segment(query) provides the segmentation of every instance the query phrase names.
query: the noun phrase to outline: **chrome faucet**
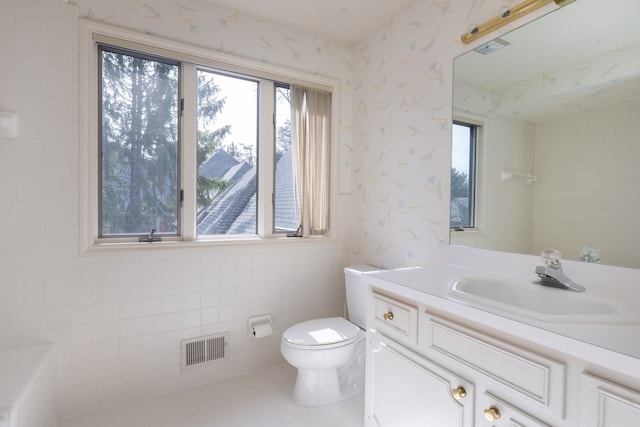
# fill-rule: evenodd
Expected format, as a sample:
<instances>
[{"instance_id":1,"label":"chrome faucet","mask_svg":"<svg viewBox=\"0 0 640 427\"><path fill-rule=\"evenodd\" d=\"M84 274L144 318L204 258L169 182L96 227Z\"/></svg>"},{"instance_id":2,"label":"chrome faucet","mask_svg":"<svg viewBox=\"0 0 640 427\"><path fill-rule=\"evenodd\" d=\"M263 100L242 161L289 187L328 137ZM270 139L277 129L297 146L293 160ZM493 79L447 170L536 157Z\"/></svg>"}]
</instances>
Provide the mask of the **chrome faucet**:
<instances>
[{"instance_id":1,"label":"chrome faucet","mask_svg":"<svg viewBox=\"0 0 640 427\"><path fill-rule=\"evenodd\" d=\"M586 288L574 282L564 274L561 267L557 268L549 266L536 266L535 272L541 279L532 283L548 286L580 292L584 292Z\"/></svg>"},{"instance_id":2,"label":"chrome faucet","mask_svg":"<svg viewBox=\"0 0 640 427\"><path fill-rule=\"evenodd\" d=\"M536 266L535 273L539 276L540 280L535 281L532 283L537 284L580 292L585 291L585 287L581 286L570 279L563 273L561 262L561 255L559 251L552 249L545 249L541 255L541 260L546 264L543 266Z\"/></svg>"}]
</instances>

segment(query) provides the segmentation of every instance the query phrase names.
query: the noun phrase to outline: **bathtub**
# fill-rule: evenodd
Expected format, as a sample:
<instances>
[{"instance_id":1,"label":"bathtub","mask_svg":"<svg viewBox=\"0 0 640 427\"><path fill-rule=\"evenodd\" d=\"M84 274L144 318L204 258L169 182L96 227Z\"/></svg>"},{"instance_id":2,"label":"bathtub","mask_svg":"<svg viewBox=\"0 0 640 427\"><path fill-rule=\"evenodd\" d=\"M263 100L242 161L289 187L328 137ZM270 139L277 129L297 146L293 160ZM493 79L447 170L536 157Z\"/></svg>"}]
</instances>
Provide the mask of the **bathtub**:
<instances>
[{"instance_id":1,"label":"bathtub","mask_svg":"<svg viewBox=\"0 0 640 427\"><path fill-rule=\"evenodd\" d=\"M53 346L49 344L40 345L4 350L0 350L0 427L55 427L57 423L57 417L55 405L55 371L56 367Z\"/></svg>"}]
</instances>

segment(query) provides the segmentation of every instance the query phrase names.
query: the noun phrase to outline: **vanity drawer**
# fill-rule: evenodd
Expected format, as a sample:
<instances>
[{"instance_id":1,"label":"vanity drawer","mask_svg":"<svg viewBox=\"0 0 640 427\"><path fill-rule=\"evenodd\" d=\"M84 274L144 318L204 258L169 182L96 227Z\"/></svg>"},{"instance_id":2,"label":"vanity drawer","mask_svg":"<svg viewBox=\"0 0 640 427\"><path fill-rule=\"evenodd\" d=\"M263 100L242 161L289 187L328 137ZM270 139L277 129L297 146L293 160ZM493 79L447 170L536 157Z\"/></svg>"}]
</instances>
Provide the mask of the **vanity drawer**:
<instances>
[{"instance_id":1,"label":"vanity drawer","mask_svg":"<svg viewBox=\"0 0 640 427\"><path fill-rule=\"evenodd\" d=\"M427 353L467 368L481 375L490 383L497 384L496 394L508 401L519 400L544 411L561 419L565 417L565 365L527 350L456 324L430 315L427 312L421 330L420 344Z\"/></svg>"},{"instance_id":2,"label":"vanity drawer","mask_svg":"<svg viewBox=\"0 0 640 427\"><path fill-rule=\"evenodd\" d=\"M549 425L541 421L487 392L483 395L478 397L477 405L479 413L479 422L475 424L479 426L489 425L496 427L550 427Z\"/></svg>"},{"instance_id":3,"label":"vanity drawer","mask_svg":"<svg viewBox=\"0 0 640 427\"><path fill-rule=\"evenodd\" d=\"M380 294L374 292L372 298L371 320L373 328L379 330L386 335L407 342L414 344L417 342L417 324L418 312L417 307L411 305L393 298Z\"/></svg>"}]
</instances>

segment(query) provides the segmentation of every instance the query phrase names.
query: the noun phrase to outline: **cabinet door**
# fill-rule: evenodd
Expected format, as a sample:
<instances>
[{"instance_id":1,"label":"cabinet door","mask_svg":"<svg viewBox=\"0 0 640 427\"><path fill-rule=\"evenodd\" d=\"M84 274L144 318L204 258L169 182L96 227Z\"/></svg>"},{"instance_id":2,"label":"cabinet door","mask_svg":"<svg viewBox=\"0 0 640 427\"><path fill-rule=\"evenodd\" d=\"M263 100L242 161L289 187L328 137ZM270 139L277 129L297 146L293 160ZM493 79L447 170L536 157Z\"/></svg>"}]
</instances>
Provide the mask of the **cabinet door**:
<instances>
[{"instance_id":1,"label":"cabinet door","mask_svg":"<svg viewBox=\"0 0 640 427\"><path fill-rule=\"evenodd\" d=\"M369 331L368 351L367 425L374 427L397 427L429 426L438 427L473 426L473 412L474 390L473 385L439 366L382 337L375 333Z\"/></svg>"},{"instance_id":2,"label":"cabinet door","mask_svg":"<svg viewBox=\"0 0 640 427\"><path fill-rule=\"evenodd\" d=\"M640 391L630 389L606 380L587 374L583 374L581 380L580 427L615 427L640 425Z\"/></svg>"}]
</instances>

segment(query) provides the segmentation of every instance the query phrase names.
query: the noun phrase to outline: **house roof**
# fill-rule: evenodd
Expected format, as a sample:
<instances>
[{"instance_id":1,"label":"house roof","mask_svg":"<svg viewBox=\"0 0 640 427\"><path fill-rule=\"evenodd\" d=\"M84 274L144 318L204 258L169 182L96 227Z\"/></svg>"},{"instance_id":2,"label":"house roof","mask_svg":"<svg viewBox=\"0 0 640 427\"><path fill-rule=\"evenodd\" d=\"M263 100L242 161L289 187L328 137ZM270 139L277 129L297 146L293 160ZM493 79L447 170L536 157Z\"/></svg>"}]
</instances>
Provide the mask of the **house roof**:
<instances>
[{"instance_id":1,"label":"house roof","mask_svg":"<svg viewBox=\"0 0 640 427\"><path fill-rule=\"evenodd\" d=\"M224 150L222 149L218 149L201 165L199 170L200 174L210 179L213 178L221 178L233 167L241 163Z\"/></svg>"},{"instance_id":2,"label":"house roof","mask_svg":"<svg viewBox=\"0 0 640 427\"><path fill-rule=\"evenodd\" d=\"M255 212L251 213L248 205L252 197L255 197L256 191L256 168L252 167L235 181L231 182L223 191L215 195L209 206L207 206L199 216L200 219L197 225L197 230L199 235L209 235L230 234L230 228L240 216L252 215L254 220L250 230L246 226L243 228L236 227L234 234L256 233Z\"/></svg>"},{"instance_id":3,"label":"house roof","mask_svg":"<svg viewBox=\"0 0 640 427\"><path fill-rule=\"evenodd\" d=\"M292 163L292 152L289 150L280 156L276 163L275 196L275 213L276 217L275 226L277 230L295 230L300 222L298 210L293 202L294 199L294 185Z\"/></svg>"},{"instance_id":4,"label":"house roof","mask_svg":"<svg viewBox=\"0 0 640 427\"><path fill-rule=\"evenodd\" d=\"M208 178L221 178L228 182L224 190L214 195L211 203L198 214L197 231L199 235L246 234L256 234L257 202L257 168L245 162L239 162L223 150L217 150L200 168L201 173ZM276 181L275 196L276 228L283 231L294 230L298 227L299 220L293 202L293 173L291 161L291 151L279 156L276 165Z\"/></svg>"}]
</instances>

